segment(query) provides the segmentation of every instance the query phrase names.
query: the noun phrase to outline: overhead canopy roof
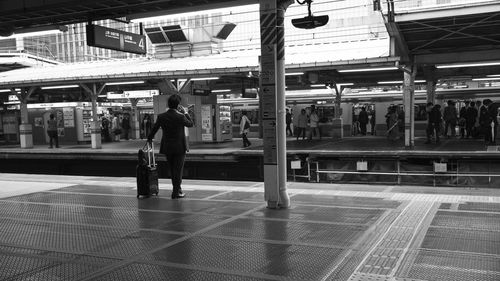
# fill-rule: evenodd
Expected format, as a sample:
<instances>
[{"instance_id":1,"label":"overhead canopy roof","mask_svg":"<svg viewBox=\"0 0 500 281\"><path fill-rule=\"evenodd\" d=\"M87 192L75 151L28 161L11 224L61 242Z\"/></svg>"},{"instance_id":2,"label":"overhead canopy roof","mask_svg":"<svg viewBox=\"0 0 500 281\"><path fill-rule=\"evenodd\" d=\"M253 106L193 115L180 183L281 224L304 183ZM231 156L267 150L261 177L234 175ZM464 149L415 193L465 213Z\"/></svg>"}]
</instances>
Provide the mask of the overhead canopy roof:
<instances>
[{"instance_id":1,"label":"overhead canopy roof","mask_svg":"<svg viewBox=\"0 0 500 281\"><path fill-rule=\"evenodd\" d=\"M117 19L125 17L131 18L135 18L158 15L172 14L191 11L244 5L258 3L257 0L159 0L152 1L138 0L55 0L48 1L34 0L14 1L10 0L0 0L0 36L5 35L9 35L17 30L29 28L42 28L54 25L61 25L74 23L108 19Z\"/></svg>"},{"instance_id":2,"label":"overhead canopy roof","mask_svg":"<svg viewBox=\"0 0 500 281\"><path fill-rule=\"evenodd\" d=\"M0 73L0 88L10 88L81 83L96 82L124 81L135 79L189 78L213 76L240 77L245 76L251 71L259 71L258 58L260 54L260 50L233 52L216 55L161 60L149 59L123 60L67 64L21 69ZM399 57L388 57L387 40L372 41L314 46L307 47L308 51L304 51L304 46L298 46L287 48L286 68L288 72L303 71L325 71L325 78L318 77L318 83L325 82L320 80L331 78L329 71L333 69L349 69L370 66L394 66L398 64Z\"/></svg>"},{"instance_id":3,"label":"overhead canopy roof","mask_svg":"<svg viewBox=\"0 0 500 281\"><path fill-rule=\"evenodd\" d=\"M465 5L460 3L452 5L458 1L452 1L449 5L427 8L417 8L405 10L401 7L396 6L393 11L394 21L391 23L391 11L388 12L388 28L398 42L399 54L403 56L414 57L416 64L436 64L457 63L471 61L483 61L500 60L500 1L484 1L471 1Z\"/></svg>"}]
</instances>

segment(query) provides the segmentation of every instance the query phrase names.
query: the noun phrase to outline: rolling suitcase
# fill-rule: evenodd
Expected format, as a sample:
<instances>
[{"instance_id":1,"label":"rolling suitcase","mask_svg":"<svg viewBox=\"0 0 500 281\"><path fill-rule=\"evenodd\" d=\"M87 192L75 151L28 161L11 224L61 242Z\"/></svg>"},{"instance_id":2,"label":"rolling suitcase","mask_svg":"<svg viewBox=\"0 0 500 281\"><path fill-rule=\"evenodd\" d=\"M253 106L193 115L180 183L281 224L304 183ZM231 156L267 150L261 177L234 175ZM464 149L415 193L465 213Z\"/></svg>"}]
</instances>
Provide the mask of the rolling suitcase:
<instances>
[{"instance_id":1,"label":"rolling suitcase","mask_svg":"<svg viewBox=\"0 0 500 281\"><path fill-rule=\"evenodd\" d=\"M158 173L154 155L154 149L153 144L148 142L143 148L138 150L138 163L136 168L137 188L137 199L141 196L149 197L153 194L158 195L159 191L158 178Z\"/></svg>"}]
</instances>

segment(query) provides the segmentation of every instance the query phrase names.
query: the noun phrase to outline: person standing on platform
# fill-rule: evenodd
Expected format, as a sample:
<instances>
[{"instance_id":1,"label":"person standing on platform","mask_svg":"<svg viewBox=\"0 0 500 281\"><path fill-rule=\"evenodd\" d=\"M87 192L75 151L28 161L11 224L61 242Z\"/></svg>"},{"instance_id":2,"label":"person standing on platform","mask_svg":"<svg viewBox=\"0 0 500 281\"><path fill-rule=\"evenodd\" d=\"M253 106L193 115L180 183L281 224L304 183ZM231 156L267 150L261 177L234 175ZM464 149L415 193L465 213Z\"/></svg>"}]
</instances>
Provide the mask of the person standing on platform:
<instances>
[{"instance_id":1,"label":"person standing on platform","mask_svg":"<svg viewBox=\"0 0 500 281\"><path fill-rule=\"evenodd\" d=\"M103 115L101 119L101 130L104 143L105 142L111 142L110 133L109 131L110 123L107 117Z\"/></svg>"},{"instance_id":2,"label":"person standing on platform","mask_svg":"<svg viewBox=\"0 0 500 281\"><path fill-rule=\"evenodd\" d=\"M474 135L474 128L476 120L478 113L477 109L475 107L475 102L473 101L471 101L468 108L466 112L466 122L467 138L475 136Z\"/></svg>"},{"instance_id":3,"label":"person standing on platform","mask_svg":"<svg viewBox=\"0 0 500 281\"><path fill-rule=\"evenodd\" d=\"M427 139L426 143L430 143L433 136L433 131L434 131L431 120L431 112L433 108L433 104L432 102L428 102L426 106L427 119L427 123L426 132Z\"/></svg>"},{"instance_id":4,"label":"person standing on platform","mask_svg":"<svg viewBox=\"0 0 500 281\"><path fill-rule=\"evenodd\" d=\"M122 122L121 127L122 127L125 140L129 140L129 132L131 127L130 124L129 115L127 114L125 114L122 120Z\"/></svg>"},{"instance_id":5,"label":"person standing on platform","mask_svg":"<svg viewBox=\"0 0 500 281\"><path fill-rule=\"evenodd\" d=\"M57 125L57 120L55 120L55 118L54 114L51 113L49 117L51 119L47 120L47 133L49 137L49 141L50 145L49 148L53 148L53 144L55 144L55 148L59 148L58 136Z\"/></svg>"},{"instance_id":6,"label":"person standing on platform","mask_svg":"<svg viewBox=\"0 0 500 281\"><path fill-rule=\"evenodd\" d=\"M321 141L321 134L319 126L319 117L317 113L315 105L311 105L311 112L309 118L310 125L311 131L310 130L309 140L312 140L313 136L317 135Z\"/></svg>"},{"instance_id":7,"label":"person standing on platform","mask_svg":"<svg viewBox=\"0 0 500 281\"><path fill-rule=\"evenodd\" d=\"M117 112L115 113L112 119L111 124L111 128L114 138L113 136L113 141L117 141L118 142L120 141L121 133L120 123Z\"/></svg>"},{"instance_id":8,"label":"person standing on platform","mask_svg":"<svg viewBox=\"0 0 500 281\"><path fill-rule=\"evenodd\" d=\"M467 111L469 104L469 102L468 101L464 101L464 105L465 106L461 107L459 114L459 119L458 123L460 128L460 137L461 139L465 138L466 134L466 123Z\"/></svg>"},{"instance_id":9,"label":"person standing on platform","mask_svg":"<svg viewBox=\"0 0 500 281\"><path fill-rule=\"evenodd\" d=\"M146 137L148 136L151 130L152 125L151 120L151 118L149 114L145 114L145 115L142 121L141 127L142 131L142 135Z\"/></svg>"},{"instance_id":10,"label":"person standing on platform","mask_svg":"<svg viewBox=\"0 0 500 281\"><path fill-rule=\"evenodd\" d=\"M496 145L496 141L498 125L498 107L494 105L492 101L490 99L486 99L483 103L487 108L487 125L485 133L485 143L488 145Z\"/></svg>"},{"instance_id":11,"label":"person standing on platform","mask_svg":"<svg viewBox=\"0 0 500 281\"><path fill-rule=\"evenodd\" d=\"M184 107L180 105L181 101L181 96L177 94L173 94L168 99L168 111L158 115L157 119L150 133L147 138L148 143L152 143L155 135L160 127L162 130L162 135L160 148L159 152L165 155L169 166L173 190L171 196L172 199L183 198L186 196L181 187L184 163L186 152L189 151L188 145L185 133L185 127L193 127L193 122L191 118Z\"/></svg>"},{"instance_id":12,"label":"person standing on platform","mask_svg":"<svg viewBox=\"0 0 500 281\"><path fill-rule=\"evenodd\" d=\"M484 100L483 100L482 104L479 108L479 124L480 136L484 137L485 140L487 140L487 134L489 129L490 129L489 119L488 106L485 104L492 100L486 99Z\"/></svg>"},{"instance_id":13,"label":"person standing on platform","mask_svg":"<svg viewBox=\"0 0 500 281\"><path fill-rule=\"evenodd\" d=\"M368 115L368 114L365 107L362 107L358 117L358 119L360 126L360 130L362 135L366 135L367 129L367 125L369 120Z\"/></svg>"},{"instance_id":14,"label":"person standing on platform","mask_svg":"<svg viewBox=\"0 0 500 281\"><path fill-rule=\"evenodd\" d=\"M386 117L388 120L389 124L389 128L387 132L387 133L389 140L393 141L397 141L400 137L398 124L400 123L398 121L397 106L390 106L386 115Z\"/></svg>"},{"instance_id":15,"label":"person standing on platform","mask_svg":"<svg viewBox=\"0 0 500 281\"><path fill-rule=\"evenodd\" d=\"M293 137L293 132L291 128L292 120L292 114L291 114L289 109L286 109L286 133Z\"/></svg>"},{"instance_id":16,"label":"person standing on platform","mask_svg":"<svg viewBox=\"0 0 500 281\"><path fill-rule=\"evenodd\" d=\"M435 140L436 144L440 144L440 133L442 122L441 106L437 103L432 109L429 114L429 120L430 128L432 132L435 136ZM431 142L431 140L428 134L428 138L426 144L432 143Z\"/></svg>"},{"instance_id":17,"label":"person standing on platform","mask_svg":"<svg viewBox=\"0 0 500 281\"><path fill-rule=\"evenodd\" d=\"M251 145L251 143L248 139L247 135L250 131L250 127L251 123L249 119L246 115L247 115L247 113L244 109L242 112L242 115L240 121L240 134L243 140L243 147L247 147Z\"/></svg>"},{"instance_id":18,"label":"person standing on platform","mask_svg":"<svg viewBox=\"0 0 500 281\"><path fill-rule=\"evenodd\" d=\"M302 134L302 140L304 140L306 135L306 131L308 120L307 114L305 109L301 109L301 112L299 116L298 115L297 128L298 128L297 133L297 140L299 140L299 138Z\"/></svg>"},{"instance_id":19,"label":"person standing on platform","mask_svg":"<svg viewBox=\"0 0 500 281\"><path fill-rule=\"evenodd\" d=\"M456 135L456 131L457 111L455 105L455 103L451 100L447 100L447 105L444 110L443 118L445 122L445 126L443 136L449 138L450 136L454 138ZM450 135L448 135L448 127L450 130Z\"/></svg>"}]
</instances>

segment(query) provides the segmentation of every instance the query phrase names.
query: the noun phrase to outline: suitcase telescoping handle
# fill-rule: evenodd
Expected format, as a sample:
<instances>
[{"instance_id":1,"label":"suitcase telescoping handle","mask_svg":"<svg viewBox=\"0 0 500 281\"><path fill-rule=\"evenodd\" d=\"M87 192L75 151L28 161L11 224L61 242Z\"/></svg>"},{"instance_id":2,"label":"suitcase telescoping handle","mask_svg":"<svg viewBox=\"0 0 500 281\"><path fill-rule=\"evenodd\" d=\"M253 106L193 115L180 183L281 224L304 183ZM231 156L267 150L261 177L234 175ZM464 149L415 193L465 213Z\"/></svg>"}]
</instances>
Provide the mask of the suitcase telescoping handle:
<instances>
[{"instance_id":1,"label":"suitcase telescoping handle","mask_svg":"<svg viewBox=\"0 0 500 281\"><path fill-rule=\"evenodd\" d=\"M146 152L148 160L148 166L151 167L155 167L156 165L155 157L154 152L154 146L153 142L146 142L146 143L143 148L144 151Z\"/></svg>"}]
</instances>

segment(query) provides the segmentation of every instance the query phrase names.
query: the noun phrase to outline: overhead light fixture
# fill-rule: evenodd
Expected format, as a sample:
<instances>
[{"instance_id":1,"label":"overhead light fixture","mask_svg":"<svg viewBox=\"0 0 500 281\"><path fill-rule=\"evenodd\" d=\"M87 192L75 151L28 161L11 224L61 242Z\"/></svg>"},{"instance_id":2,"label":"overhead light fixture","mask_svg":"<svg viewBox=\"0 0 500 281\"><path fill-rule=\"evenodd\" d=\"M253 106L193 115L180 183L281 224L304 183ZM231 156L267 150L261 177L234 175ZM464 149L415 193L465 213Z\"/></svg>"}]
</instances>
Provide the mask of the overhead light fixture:
<instances>
[{"instance_id":1,"label":"overhead light fixture","mask_svg":"<svg viewBox=\"0 0 500 281\"><path fill-rule=\"evenodd\" d=\"M500 74L495 74L493 75L487 75L487 77L500 77Z\"/></svg>"},{"instance_id":2,"label":"overhead light fixture","mask_svg":"<svg viewBox=\"0 0 500 281\"><path fill-rule=\"evenodd\" d=\"M212 90L212 93L218 93L231 92L231 89L221 89L217 90Z\"/></svg>"},{"instance_id":3,"label":"overhead light fixture","mask_svg":"<svg viewBox=\"0 0 500 281\"><path fill-rule=\"evenodd\" d=\"M473 78L472 81L485 81L496 80L500 80L500 77L488 77L486 78Z\"/></svg>"},{"instance_id":4,"label":"overhead light fixture","mask_svg":"<svg viewBox=\"0 0 500 281\"><path fill-rule=\"evenodd\" d=\"M57 34L68 31L68 26L60 25L62 26L48 26L33 28L27 28L13 31L9 36L4 36L3 38L0 34L0 39L20 38L27 37L45 36L46 35Z\"/></svg>"},{"instance_id":5,"label":"overhead light fixture","mask_svg":"<svg viewBox=\"0 0 500 281\"><path fill-rule=\"evenodd\" d=\"M291 72L289 73L285 73L285 76L297 76L302 75L305 73L303 72Z\"/></svg>"},{"instance_id":6,"label":"overhead light fixture","mask_svg":"<svg viewBox=\"0 0 500 281\"><path fill-rule=\"evenodd\" d=\"M59 86L49 86L41 87L42 90L55 89L73 88L77 88L80 86L78 85L61 85Z\"/></svg>"},{"instance_id":7,"label":"overhead light fixture","mask_svg":"<svg viewBox=\"0 0 500 281\"><path fill-rule=\"evenodd\" d=\"M200 77L196 78L191 78L190 81L199 81L212 80L216 80L221 78L219 77ZM179 82L183 82L187 81L187 79L178 79Z\"/></svg>"},{"instance_id":8,"label":"overhead light fixture","mask_svg":"<svg viewBox=\"0 0 500 281\"><path fill-rule=\"evenodd\" d=\"M324 84L311 84L310 87L317 88L322 88L323 86L323 88L327 86Z\"/></svg>"},{"instance_id":9,"label":"overhead light fixture","mask_svg":"<svg viewBox=\"0 0 500 281\"><path fill-rule=\"evenodd\" d=\"M436 68L453 68L470 67L489 66L500 65L500 62L496 61L498 62L492 62L476 63L472 63L454 64L436 65Z\"/></svg>"},{"instance_id":10,"label":"overhead light fixture","mask_svg":"<svg viewBox=\"0 0 500 281\"><path fill-rule=\"evenodd\" d=\"M397 67L376 67L372 68L368 68L352 69L345 69L339 70L337 71L341 73L356 72L363 72L380 71L394 70L398 70L398 68Z\"/></svg>"},{"instance_id":11,"label":"overhead light fixture","mask_svg":"<svg viewBox=\"0 0 500 281\"><path fill-rule=\"evenodd\" d=\"M121 85L138 84L142 84L146 82L144 81L125 81L121 82L112 82L106 83L107 86L114 85Z\"/></svg>"},{"instance_id":12,"label":"overhead light fixture","mask_svg":"<svg viewBox=\"0 0 500 281\"><path fill-rule=\"evenodd\" d=\"M403 81L401 80L397 81L380 81L376 83L378 84L403 84ZM424 83L427 81L425 80L415 80L414 83Z\"/></svg>"}]
</instances>

